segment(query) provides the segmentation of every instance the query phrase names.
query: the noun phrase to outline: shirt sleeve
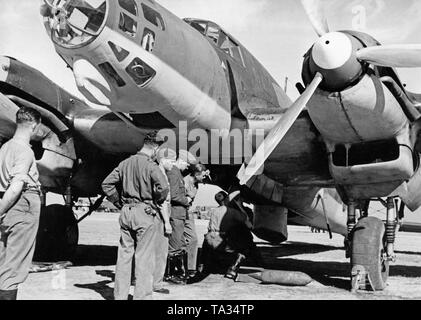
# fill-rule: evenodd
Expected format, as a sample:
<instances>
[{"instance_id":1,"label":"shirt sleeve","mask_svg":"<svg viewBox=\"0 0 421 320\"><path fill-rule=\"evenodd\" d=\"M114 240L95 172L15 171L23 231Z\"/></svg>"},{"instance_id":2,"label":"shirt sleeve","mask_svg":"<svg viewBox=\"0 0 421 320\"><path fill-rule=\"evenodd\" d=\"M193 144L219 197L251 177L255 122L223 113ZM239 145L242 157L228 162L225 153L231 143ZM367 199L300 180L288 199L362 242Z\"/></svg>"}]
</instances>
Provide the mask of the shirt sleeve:
<instances>
[{"instance_id":1,"label":"shirt sleeve","mask_svg":"<svg viewBox=\"0 0 421 320\"><path fill-rule=\"evenodd\" d=\"M34 159L32 154L28 152L20 152L15 156L10 172L10 180L11 178L10 184L14 181L21 181L25 183L29 183L29 176L28 176L30 168Z\"/></svg>"},{"instance_id":2,"label":"shirt sleeve","mask_svg":"<svg viewBox=\"0 0 421 320\"><path fill-rule=\"evenodd\" d=\"M120 200L119 194L117 188L117 186L121 183L120 170L119 166L113 170L105 179L102 184L102 189L109 200L113 203L114 203Z\"/></svg>"},{"instance_id":3,"label":"shirt sleeve","mask_svg":"<svg viewBox=\"0 0 421 320\"><path fill-rule=\"evenodd\" d=\"M169 171L168 174L167 174L170 186L171 202L174 206L175 205L186 207L189 207L189 202L187 197L186 194L185 185L184 187L183 179L178 176L175 171Z\"/></svg>"},{"instance_id":4,"label":"shirt sleeve","mask_svg":"<svg viewBox=\"0 0 421 320\"><path fill-rule=\"evenodd\" d=\"M164 203L164 202L167 198L169 191L169 186L166 180L164 175L158 165L152 165L151 173L151 177L154 193L154 198L157 203L160 204Z\"/></svg>"}]
</instances>

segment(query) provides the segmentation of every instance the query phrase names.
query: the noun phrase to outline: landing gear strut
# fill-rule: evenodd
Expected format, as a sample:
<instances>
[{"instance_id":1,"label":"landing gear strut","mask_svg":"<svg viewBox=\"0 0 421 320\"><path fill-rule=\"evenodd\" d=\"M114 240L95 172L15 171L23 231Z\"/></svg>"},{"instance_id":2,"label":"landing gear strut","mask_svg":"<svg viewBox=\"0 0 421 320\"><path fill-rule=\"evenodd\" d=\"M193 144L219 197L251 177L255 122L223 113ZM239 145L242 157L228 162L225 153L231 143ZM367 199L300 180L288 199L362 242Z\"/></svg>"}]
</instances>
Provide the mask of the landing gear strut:
<instances>
[{"instance_id":1,"label":"landing gear strut","mask_svg":"<svg viewBox=\"0 0 421 320\"><path fill-rule=\"evenodd\" d=\"M350 258L351 256L351 250L352 232L357 222L356 211L356 204L354 201L350 201L348 205L347 212L348 215L347 220L347 229L348 233L346 238L344 242L345 246L346 258Z\"/></svg>"},{"instance_id":2,"label":"landing gear strut","mask_svg":"<svg viewBox=\"0 0 421 320\"><path fill-rule=\"evenodd\" d=\"M396 234L397 219L396 216L395 204L393 200L393 198L388 198L387 201L387 208L386 231L386 235L387 249L386 251L387 255L387 259L394 262L396 258L394 250L394 246Z\"/></svg>"},{"instance_id":3,"label":"landing gear strut","mask_svg":"<svg viewBox=\"0 0 421 320\"><path fill-rule=\"evenodd\" d=\"M348 210L348 239L350 244L349 253L351 260L351 282L352 292L359 290L370 290L377 291L385 289L387 280L389 273L389 262L395 260L394 246L397 222L394 200L391 196L385 203L387 210L387 215L386 224L378 218L366 216L368 212L360 218L358 222L356 220L356 203L351 201Z\"/></svg>"}]
</instances>

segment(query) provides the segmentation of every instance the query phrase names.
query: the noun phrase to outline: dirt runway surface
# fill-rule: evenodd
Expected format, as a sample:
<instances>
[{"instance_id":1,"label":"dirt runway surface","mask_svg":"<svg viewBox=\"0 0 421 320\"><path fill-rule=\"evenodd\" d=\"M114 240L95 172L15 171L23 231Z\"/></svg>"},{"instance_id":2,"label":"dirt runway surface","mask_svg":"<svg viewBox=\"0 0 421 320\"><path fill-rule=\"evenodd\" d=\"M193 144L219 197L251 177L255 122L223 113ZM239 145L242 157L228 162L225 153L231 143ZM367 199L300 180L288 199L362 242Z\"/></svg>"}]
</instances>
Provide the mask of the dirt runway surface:
<instances>
[{"instance_id":1,"label":"dirt runway surface","mask_svg":"<svg viewBox=\"0 0 421 320\"><path fill-rule=\"evenodd\" d=\"M409 233L399 233L396 246L397 254L397 261L391 264L391 268L388 287L383 292L353 294L349 292L349 261L345 257L343 246L343 237L336 235L330 240L327 233L312 233L308 227L294 227L289 227L289 241L277 246L272 246L262 241L257 242L270 269L301 271L311 276L315 280L305 287L291 287L232 282L221 275L211 275L201 282L184 286L167 285L171 291L170 295L154 294L154 299L182 300L205 300L209 299L220 300L302 300L356 300L389 299L421 299L421 235ZM18 299L37 300L108 300L113 298L114 272L119 237L118 214L106 213L97 213L80 223L80 240L76 258L73 266L66 269L41 273L31 273L25 283L21 286ZM203 235L206 229L206 221L196 220L199 242L202 243ZM242 271L247 273L247 265Z\"/></svg>"}]
</instances>

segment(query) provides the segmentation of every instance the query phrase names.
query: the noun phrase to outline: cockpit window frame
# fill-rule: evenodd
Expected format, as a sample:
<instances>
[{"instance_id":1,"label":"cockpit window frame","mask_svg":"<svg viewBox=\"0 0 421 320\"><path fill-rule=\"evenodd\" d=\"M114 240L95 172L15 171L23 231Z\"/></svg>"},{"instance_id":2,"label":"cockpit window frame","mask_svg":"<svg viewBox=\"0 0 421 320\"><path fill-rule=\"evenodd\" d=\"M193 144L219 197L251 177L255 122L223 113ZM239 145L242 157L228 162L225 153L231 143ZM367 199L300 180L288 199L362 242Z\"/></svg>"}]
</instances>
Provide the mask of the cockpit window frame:
<instances>
[{"instance_id":1,"label":"cockpit window frame","mask_svg":"<svg viewBox=\"0 0 421 320\"><path fill-rule=\"evenodd\" d=\"M162 31L166 31L166 24L163 17L162 16L159 12L150 6L142 2L141 5L142 10L144 19ZM150 17L148 13L153 13L154 17L156 18L154 23L154 21ZM159 21L160 23L156 22Z\"/></svg>"},{"instance_id":2,"label":"cockpit window frame","mask_svg":"<svg viewBox=\"0 0 421 320\"><path fill-rule=\"evenodd\" d=\"M140 21L139 8L137 2L134 0L128 0L131 1L135 4L136 14L135 14L126 8L121 5L122 0L118 0L117 3L119 17L118 15L118 23L117 25L119 32L131 39L137 38L140 29L139 26ZM125 16L126 17L132 21L135 28L134 32L129 30L124 30L121 26L121 22L125 20Z\"/></svg>"},{"instance_id":3,"label":"cockpit window frame","mask_svg":"<svg viewBox=\"0 0 421 320\"><path fill-rule=\"evenodd\" d=\"M101 24L96 32L86 31L81 31L91 37L88 40L82 43L78 44L68 44L58 41L57 37L53 36L53 32L50 25L50 21L48 17L44 17L43 22L46 29L50 34L52 40L54 44L63 48L70 49L78 49L86 46L93 42L101 33L104 29L107 23L109 15L110 9L110 5L109 0L104 0L102 4L98 8L105 3L105 9L104 18ZM49 0L48 2L51 6L54 2L54 0Z\"/></svg>"},{"instance_id":4,"label":"cockpit window frame","mask_svg":"<svg viewBox=\"0 0 421 320\"><path fill-rule=\"evenodd\" d=\"M121 32L125 35L131 37L129 38L134 38L137 36L138 30L138 20L134 18L131 14L124 10L122 10L121 12L120 10L119 17L118 28L120 32ZM133 21L133 25L135 29L134 31L126 30L124 30L121 26L121 21L125 21L126 18L125 17L132 20Z\"/></svg>"},{"instance_id":5,"label":"cockpit window frame","mask_svg":"<svg viewBox=\"0 0 421 320\"><path fill-rule=\"evenodd\" d=\"M118 3L119 7L134 16L137 17L139 16L139 9L136 1L134 0L118 0ZM130 2L134 5L134 12L133 12L123 5L121 3L125 1Z\"/></svg>"},{"instance_id":6,"label":"cockpit window frame","mask_svg":"<svg viewBox=\"0 0 421 320\"><path fill-rule=\"evenodd\" d=\"M234 62L239 64L246 69L246 66L241 46L238 43L233 37L223 30L220 26L215 23L211 21L197 19L193 19L185 18L184 21L204 36L217 48L222 51L231 58ZM218 38L210 37L208 33L210 27L218 30ZM199 25L202 29L204 24L207 27L202 31L198 29L195 25ZM222 48L222 45L227 41L231 44L225 48ZM225 38L224 42L221 40ZM238 54L234 51L236 50Z\"/></svg>"},{"instance_id":7,"label":"cockpit window frame","mask_svg":"<svg viewBox=\"0 0 421 320\"><path fill-rule=\"evenodd\" d=\"M233 41L232 37L221 29L219 35L218 43L217 45L219 49L223 51L231 57L234 61L240 63L245 69L246 67L241 47L234 39ZM225 42L221 42L221 39L223 35L230 45L226 48L222 48L222 45L226 43ZM238 56L237 57L234 50L237 50L238 54Z\"/></svg>"}]
</instances>

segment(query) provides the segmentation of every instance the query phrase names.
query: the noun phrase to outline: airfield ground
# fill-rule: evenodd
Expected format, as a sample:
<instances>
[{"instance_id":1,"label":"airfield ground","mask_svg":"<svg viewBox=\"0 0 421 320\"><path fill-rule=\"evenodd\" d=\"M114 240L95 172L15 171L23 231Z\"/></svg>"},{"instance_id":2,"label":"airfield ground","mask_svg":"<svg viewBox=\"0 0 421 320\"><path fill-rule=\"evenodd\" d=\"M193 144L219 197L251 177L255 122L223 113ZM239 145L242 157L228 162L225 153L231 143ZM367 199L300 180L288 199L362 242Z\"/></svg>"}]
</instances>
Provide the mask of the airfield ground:
<instances>
[{"instance_id":1,"label":"airfield ground","mask_svg":"<svg viewBox=\"0 0 421 320\"><path fill-rule=\"evenodd\" d=\"M349 264L342 249L343 237L336 235L330 240L327 233L312 233L308 227L294 227L289 227L289 242L276 246L271 246L262 241L258 242L266 261L272 269L301 271L310 275L315 280L306 287L287 287L275 285L266 285L247 283L235 283L226 279L221 275L212 275L199 283L183 286L168 285L171 295L155 295L153 299L186 300L206 299L251 300L319 299L324 300L409 299L421 299L421 234L400 233L396 244L397 254L397 261L392 264L388 288L382 292L353 294L349 292ZM18 299L39 300L97 300L112 299L114 270L119 235L118 214L112 213L97 213L80 223L80 241L74 266L64 270L40 273L31 273L19 292ZM196 220L200 244L206 229L206 220Z\"/></svg>"}]
</instances>

